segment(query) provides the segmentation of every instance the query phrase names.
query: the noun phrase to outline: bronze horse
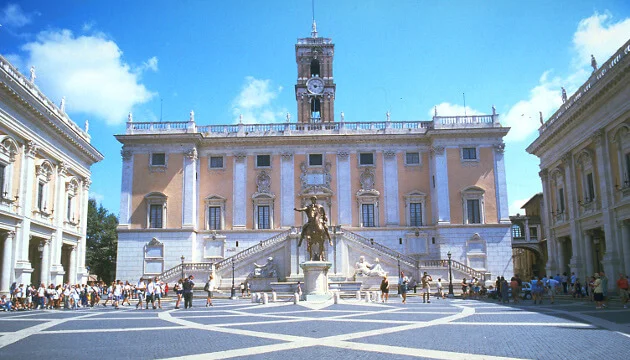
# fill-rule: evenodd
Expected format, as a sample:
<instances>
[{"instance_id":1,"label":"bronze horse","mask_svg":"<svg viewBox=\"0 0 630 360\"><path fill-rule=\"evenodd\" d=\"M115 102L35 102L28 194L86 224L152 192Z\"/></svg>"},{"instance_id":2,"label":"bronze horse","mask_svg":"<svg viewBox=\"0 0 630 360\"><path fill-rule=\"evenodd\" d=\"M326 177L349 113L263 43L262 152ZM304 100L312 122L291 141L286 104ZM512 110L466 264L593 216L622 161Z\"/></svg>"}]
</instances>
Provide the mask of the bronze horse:
<instances>
[{"instance_id":1,"label":"bronze horse","mask_svg":"<svg viewBox=\"0 0 630 360\"><path fill-rule=\"evenodd\" d=\"M333 245L330 237L325 226L325 219L326 219L323 207L312 204L303 209L295 209L298 211L305 211L308 219L307 224L303 227L301 236L298 245L300 247L305 236L307 240L307 250L311 261L325 261L324 251L325 252L324 240L328 239L331 246Z\"/></svg>"}]
</instances>

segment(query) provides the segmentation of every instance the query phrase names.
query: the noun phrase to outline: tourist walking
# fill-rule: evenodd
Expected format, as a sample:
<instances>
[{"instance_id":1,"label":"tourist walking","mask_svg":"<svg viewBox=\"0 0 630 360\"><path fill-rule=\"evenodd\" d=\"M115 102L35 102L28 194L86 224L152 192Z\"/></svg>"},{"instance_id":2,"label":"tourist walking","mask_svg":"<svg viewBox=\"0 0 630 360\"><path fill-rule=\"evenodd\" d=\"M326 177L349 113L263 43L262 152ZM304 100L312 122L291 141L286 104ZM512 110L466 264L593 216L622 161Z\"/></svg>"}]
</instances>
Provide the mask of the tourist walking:
<instances>
[{"instance_id":1,"label":"tourist walking","mask_svg":"<svg viewBox=\"0 0 630 360\"><path fill-rule=\"evenodd\" d=\"M512 277L510 283L510 287L512 290L512 295L513 301L514 303L518 303L520 300L520 288L517 281L516 277Z\"/></svg>"},{"instance_id":2,"label":"tourist walking","mask_svg":"<svg viewBox=\"0 0 630 360\"><path fill-rule=\"evenodd\" d=\"M468 285L469 285L466 278L463 278L461 285L462 289L462 299L465 300L467 296L468 290ZM496 290L497 290L497 294L499 294L500 283L498 281L500 279L497 279L497 284L498 283Z\"/></svg>"},{"instance_id":3,"label":"tourist walking","mask_svg":"<svg viewBox=\"0 0 630 360\"><path fill-rule=\"evenodd\" d=\"M534 304L538 304L536 303L542 304L544 288L542 280L539 280L538 277L533 277L535 278L531 281L532 287L532 295L534 302Z\"/></svg>"},{"instance_id":4,"label":"tourist walking","mask_svg":"<svg viewBox=\"0 0 630 360\"><path fill-rule=\"evenodd\" d=\"M444 292L441 278L438 278L436 286L437 286L437 296L438 300L440 298L445 299L445 294Z\"/></svg>"},{"instance_id":5,"label":"tourist walking","mask_svg":"<svg viewBox=\"0 0 630 360\"><path fill-rule=\"evenodd\" d=\"M143 302L145 295L146 286L144 281L141 278L138 283L136 287L136 293L138 301L136 305L136 309L143 309Z\"/></svg>"},{"instance_id":6,"label":"tourist walking","mask_svg":"<svg viewBox=\"0 0 630 360\"><path fill-rule=\"evenodd\" d=\"M383 277L382 281L380 285L380 289L382 294L381 298L383 303L387 302L389 297L389 283L387 277L388 276L383 276Z\"/></svg>"},{"instance_id":7,"label":"tourist walking","mask_svg":"<svg viewBox=\"0 0 630 360\"><path fill-rule=\"evenodd\" d=\"M164 295L165 290L164 289L164 285L156 276L155 281L154 301L157 301L157 308L162 309L161 303L161 299ZM154 308L155 310L155 305Z\"/></svg>"},{"instance_id":8,"label":"tourist walking","mask_svg":"<svg viewBox=\"0 0 630 360\"><path fill-rule=\"evenodd\" d=\"M425 271L421 279L422 288L423 296L423 303L430 303L430 282L432 281L432 277L426 272Z\"/></svg>"},{"instance_id":9,"label":"tourist walking","mask_svg":"<svg viewBox=\"0 0 630 360\"><path fill-rule=\"evenodd\" d=\"M602 283L599 273L595 273L593 277L594 278L593 285L593 298L596 303L596 309L602 309L604 298Z\"/></svg>"},{"instance_id":10,"label":"tourist walking","mask_svg":"<svg viewBox=\"0 0 630 360\"><path fill-rule=\"evenodd\" d=\"M604 271L600 271L600 276L601 284L603 296L604 297L602 306L607 308L608 298L608 279L606 276Z\"/></svg>"},{"instance_id":11,"label":"tourist walking","mask_svg":"<svg viewBox=\"0 0 630 360\"><path fill-rule=\"evenodd\" d=\"M207 292L207 296L206 307L213 306L212 301L213 296L213 292L215 288L215 283L213 275L210 275L207 281L203 290Z\"/></svg>"},{"instance_id":12,"label":"tourist walking","mask_svg":"<svg viewBox=\"0 0 630 360\"><path fill-rule=\"evenodd\" d=\"M409 279L408 277L403 274L405 273L401 271L399 281L399 290L402 297L402 303L404 304L406 303L408 287Z\"/></svg>"},{"instance_id":13,"label":"tourist walking","mask_svg":"<svg viewBox=\"0 0 630 360\"><path fill-rule=\"evenodd\" d=\"M145 298L146 296L146 302L145 300L146 307L145 309L149 310L149 301L151 304L153 309L156 309L155 302L155 296L154 298L155 292L155 283L152 278L149 278L146 288L146 293Z\"/></svg>"}]
</instances>

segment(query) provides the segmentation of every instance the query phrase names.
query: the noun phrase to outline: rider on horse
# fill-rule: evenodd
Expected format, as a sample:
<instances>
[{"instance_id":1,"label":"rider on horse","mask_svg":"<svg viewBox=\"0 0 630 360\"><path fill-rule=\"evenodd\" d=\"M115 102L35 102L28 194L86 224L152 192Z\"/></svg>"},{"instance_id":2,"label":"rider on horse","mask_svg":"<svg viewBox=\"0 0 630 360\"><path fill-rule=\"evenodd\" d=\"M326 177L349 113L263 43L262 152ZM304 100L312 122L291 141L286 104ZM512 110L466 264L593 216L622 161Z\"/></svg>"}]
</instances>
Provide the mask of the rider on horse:
<instances>
[{"instance_id":1,"label":"rider on horse","mask_svg":"<svg viewBox=\"0 0 630 360\"><path fill-rule=\"evenodd\" d=\"M312 196L310 199L312 203L303 208L298 209L294 208L295 211L305 212L309 221L305 225L304 223L302 230L301 235L298 246L300 246L306 234L310 231L316 232L318 228L323 228L323 233L324 231L326 237L329 241L330 245L332 245L332 240L329 234L326 224L328 220L326 216L325 210L323 206L319 204L317 204L317 200L316 196Z\"/></svg>"}]
</instances>

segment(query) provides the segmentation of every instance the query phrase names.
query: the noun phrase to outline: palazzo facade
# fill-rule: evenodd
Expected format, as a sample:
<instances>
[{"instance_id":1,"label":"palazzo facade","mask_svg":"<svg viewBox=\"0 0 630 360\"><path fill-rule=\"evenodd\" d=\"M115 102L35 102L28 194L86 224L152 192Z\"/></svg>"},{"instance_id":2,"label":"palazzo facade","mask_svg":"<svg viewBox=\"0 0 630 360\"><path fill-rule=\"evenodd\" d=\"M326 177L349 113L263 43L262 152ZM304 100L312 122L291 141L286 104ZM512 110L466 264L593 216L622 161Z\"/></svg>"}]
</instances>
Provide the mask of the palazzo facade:
<instances>
[{"instance_id":1,"label":"palazzo facade","mask_svg":"<svg viewBox=\"0 0 630 360\"><path fill-rule=\"evenodd\" d=\"M104 158L90 143L90 137L86 131L80 128L65 114L63 101L59 108L41 92L34 83L35 78L33 69L30 79L25 77L4 58L0 56L0 243L0 260L1 264L0 293L7 294L12 283L39 284L86 283L88 273L85 264L87 209L91 165Z\"/></svg>"},{"instance_id":2,"label":"palazzo facade","mask_svg":"<svg viewBox=\"0 0 630 360\"><path fill-rule=\"evenodd\" d=\"M544 211L542 212L548 257L546 268L547 274L574 272L582 280L596 272L605 271L610 279L616 279L619 272L630 274L630 70L630 41L628 41L609 59L601 67L595 68L590 78L539 128L539 136L526 150L540 158L540 175L543 185ZM609 282L610 289L615 289L614 282Z\"/></svg>"},{"instance_id":3,"label":"palazzo facade","mask_svg":"<svg viewBox=\"0 0 630 360\"><path fill-rule=\"evenodd\" d=\"M512 275L510 228L505 176L503 139L509 129L500 125L498 113L481 116L436 116L427 121L392 121L388 113L383 122L347 121L343 113L335 120L334 102L337 88L333 76L334 45L330 39L318 37L315 28L310 37L299 39L295 45L297 121L265 124L199 125L192 111L187 122L137 122L129 115L126 133L115 136L122 144L123 167L118 248L117 278L130 280L145 276L159 276L171 280L193 271L213 271L226 286L227 277L246 278L255 263L262 264L268 256L274 257L280 280L299 279L301 275L300 262L305 260L306 246L297 247L301 226L306 220L303 214L293 210L307 204L313 194L326 210L334 243L328 250L328 258L333 264L330 275L343 279L352 278L356 262L362 254L371 262L378 257L382 266L394 277L402 269L416 277L421 268L433 267L443 272L449 251L459 276Z\"/></svg>"}]
</instances>

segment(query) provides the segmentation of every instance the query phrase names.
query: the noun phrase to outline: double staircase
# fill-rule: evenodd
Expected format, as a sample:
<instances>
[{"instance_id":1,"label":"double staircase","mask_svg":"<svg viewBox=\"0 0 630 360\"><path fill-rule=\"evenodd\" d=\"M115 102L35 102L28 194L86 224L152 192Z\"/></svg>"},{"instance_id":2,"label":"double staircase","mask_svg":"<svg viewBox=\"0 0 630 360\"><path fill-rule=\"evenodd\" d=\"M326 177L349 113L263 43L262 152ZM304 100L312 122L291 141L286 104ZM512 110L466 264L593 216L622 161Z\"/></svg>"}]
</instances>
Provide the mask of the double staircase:
<instances>
[{"instance_id":1,"label":"double staircase","mask_svg":"<svg viewBox=\"0 0 630 360\"><path fill-rule=\"evenodd\" d=\"M435 281L439 276L448 281L448 270L450 261L454 282L458 279L475 277L481 280L490 280L489 274L480 271L453 260L440 259L434 260L419 260L413 257L399 252L375 241L341 228L336 228L336 237L342 236L346 241L353 243L373 252L387 263L399 265L401 270L419 279L422 272L426 271L433 276ZM159 277L162 281L173 282L185 275L194 275L198 280L205 281L209 273L224 274L233 266L243 265L248 259L260 257L261 253L271 251L288 239L290 234L294 234L296 229L292 228L271 237L232 256L215 263L204 262L194 263L182 263L163 272Z\"/></svg>"}]
</instances>

